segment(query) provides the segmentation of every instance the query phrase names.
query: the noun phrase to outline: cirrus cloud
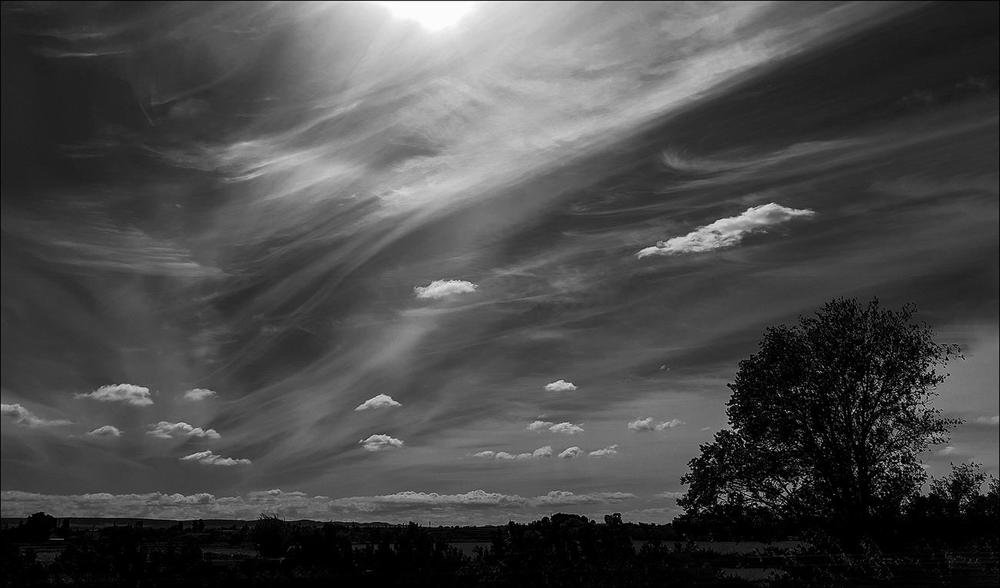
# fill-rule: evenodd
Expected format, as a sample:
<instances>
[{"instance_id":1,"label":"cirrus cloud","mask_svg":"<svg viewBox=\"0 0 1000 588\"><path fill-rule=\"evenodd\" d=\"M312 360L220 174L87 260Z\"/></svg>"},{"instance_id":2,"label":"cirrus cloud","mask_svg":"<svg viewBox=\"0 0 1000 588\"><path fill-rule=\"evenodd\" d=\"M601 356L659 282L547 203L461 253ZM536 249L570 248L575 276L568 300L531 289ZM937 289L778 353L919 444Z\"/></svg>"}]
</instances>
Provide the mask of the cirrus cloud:
<instances>
[{"instance_id":1,"label":"cirrus cloud","mask_svg":"<svg viewBox=\"0 0 1000 588\"><path fill-rule=\"evenodd\" d=\"M123 402L130 405L137 406L148 406L153 404L153 400L150 397L150 391L147 387L130 384L116 384L103 386L89 393L77 393L74 397L81 398L88 398L103 402Z\"/></svg>"},{"instance_id":2,"label":"cirrus cloud","mask_svg":"<svg viewBox=\"0 0 1000 588\"><path fill-rule=\"evenodd\" d=\"M764 232L770 227L800 217L807 217L815 214L813 210L788 208L774 202L750 208L737 216L721 218L707 225L698 228L687 234L659 242L654 246L644 248L636 254L639 259L649 256L705 252L736 245L741 242L746 235L758 232Z\"/></svg>"}]
</instances>

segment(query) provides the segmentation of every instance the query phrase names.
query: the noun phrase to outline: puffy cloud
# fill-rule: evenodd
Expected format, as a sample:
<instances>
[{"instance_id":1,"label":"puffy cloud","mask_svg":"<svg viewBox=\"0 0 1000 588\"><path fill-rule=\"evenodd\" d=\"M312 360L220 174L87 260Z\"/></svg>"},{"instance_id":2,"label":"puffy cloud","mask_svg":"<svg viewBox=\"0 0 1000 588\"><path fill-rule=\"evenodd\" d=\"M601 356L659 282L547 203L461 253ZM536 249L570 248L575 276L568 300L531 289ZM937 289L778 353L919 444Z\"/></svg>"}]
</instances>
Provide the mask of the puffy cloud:
<instances>
[{"instance_id":1,"label":"puffy cloud","mask_svg":"<svg viewBox=\"0 0 1000 588\"><path fill-rule=\"evenodd\" d=\"M814 210L789 208L775 203L770 203L749 208L740 215L719 219L707 225L700 227L685 235L658 242L655 246L644 248L637 253L638 258L656 255L667 255L688 253L705 252L736 245L748 234L766 231L769 227L786 222L794 218L812 216Z\"/></svg>"},{"instance_id":2,"label":"puffy cloud","mask_svg":"<svg viewBox=\"0 0 1000 588\"><path fill-rule=\"evenodd\" d=\"M403 441L384 434L376 434L370 436L366 439L359 441L365 450L373 452L381 451L399 448L405 445Z\"/></svg>"},{"instance_id":3,"label":"puffy cloud","mask_svg":"<svg viewBox=\"0 0 1000 588\"><path fill-rule=\"evenodd\" d=\"M88 436L99 437L120 437L122 433L121 430L114 426L110 425L104 425L96 428L87 433Z\"/></svg>"},{"instance_id":4,"label":"puffy cloud","mask_svg":"<svg viewBox=\"0 0 1000 588\"><path fill-rule=\"evenodd\" d=\"M628 423L628 429L634 431L650 431L654 429L653 421L652 417L648 417L643 419L637 419Z\"/></svg>"},{"instance_id":5,"label":"puffy cloud","mask_svg":"<svg viewBox=\"0 0 1000 588\"><path fill-rule=\"evenodd\" d=\"M1000 416L994 416L990 417L986 416L976 417L975 422L979 424L989 425L996 426L1000 425Z\"/></svg>"},{"instance_id":6,"label":"puffy cloud","mask_svg":"<svg viewBox=\"0 0 1000 588\"><path fill-rule=\"evenodd\" d=\"M527 430L532 431L541 431L549 428L555 423L547 421L535 420L526 427Z\"/></svg>"},{"instance_id":7,"label":"puffy cloud","mask_svg":"<svg viewBox=\"0 0 1000 588\"><path fill-rule=\"evenodd\" d=\"M545 495L537 497L532 500L533 504L541 506L558 506L584 504L607 503L612 503L635 498L635 494L619 492L605 492L585 494L577 494L567 491L551 491Z\"/></svg>"},{"instance_id":8,"label":"puffy cloud","mask_svg":"<svg viewBox=\"0 0 1000 588\"><path fill-rule=\"evenodd\" d=\"M574 446L566 449L558 454L558 457L564 459L570 459L575 458L580 456L584 453L582 449L578 446Z\"/></svg>"},{"instance_id":9,"label":"puffy cloud","mask_svg":"<svg viewBox=\"0 0 1000 588\"><path fill-rule=\"evenodd\" d=\"M552 457L553 451L551 446L543 446L531 452L526 452L515 454L503 451L497 452L491 450L487 450L476 453L474 457L489 459L494 459L500 461L520 461Z\"/></svg>"},{"instance_id":10,"label":"puffy cloud","mask_svg":"<svg viewBox=\"0 0 1000 588\"><path fill-rule=\"evenodd\" d=\"M319 518L327 512L328 498L318 496L312 497L300 492L283 492L278 489L262 492L251 492L243 496L218 497L209 493L195 493L190 495L155 492L143 494L123 494L95 493L76 495L50 495L16 491L3 491L0 495L5 516L10 512L17 516L43 511L61 517L131 517L179 519L211 518L216 517L246 519L254 518L261 512L275 512L287 515L302 514Z\"/></svg>"},{"instance_id":11,"label":"puffy cloud","mask_svg":"<svg viewBox=\"0 0 1000 588\"><path fill-rule=\"evenodd\" d=\"M685 492L681 491L666 491L655 494L655 497L675 500L680 498L684 496Z\"/></svg>"},{"instance_id":12,"label":"puffy cloud","mask_svg":"<svg viewBox=\"0 0 1000 588\"><path fill-rule=\"evenodd\" d=\"M658 431L662 431L666 429L673 428L684 424L684 422L676 418L669 421L662 422L656 425L655 428Z\"/></svg>"},{"instance_id":13,"label":"puffy cloud","mask_svg":"<svg viewBox=\"0 0 1000 588\"><path fill-rule=\"evenodd\" d=\"M414 287L414 291L417 298L424 299L439 299L454 295L476 292L478 287L476 284L462 280L436 280L425 286L418 286Z\"/></svg>"},{"instance_id":14,"label":"puffy cloud","mask_svg":"<svg viewBox=\"0 0 1000 588\"><path fill-rule=\"evenodd\" d=\"M78 398L90 398L98 401L107 402L123 402L135 406L148 406L153 404L153 400L150 397L150 390L146 387L129 384L117 384L102 386L93 392L74 394Z\"/></svg>"},{"instance_id":15,"label":"puffy cloud","mask_svg":"<svg viewBox=\"0 0 1000 588\"><path fill-rule=\"evenodd\" d=\"M535 450L531 455L535 458L546 457L551 457L553 453L552 446L545 446Z\"/></svg>"},{"instance_id":16,"label":"puffy cloud","mask_svg":"<svg viewBox=\"0 0 1000 588\"><path fill-rule=\"evenodd\" d=\"M658 423L654 423L652 417L648 417L641 419L637 419L628 423L628 429L636 432L649 431L661 431L679 426L680 425L685 424L678 419L672 419L669 421Z\"/></svg>"},{"instance_id":17,"label":"puffy cloud","mask_svg":"<svg viewBox=\"0 0 1000 588\"><path fill-rule=\"evenodd\" d=\"M209 429L205 430L200 427L194 427L188 423L182 422L173 423L165 421L160 421L154 425L150 425L150 430L146 433L151 436L163 439L169 439L177 437L190 437L214 439L218 439L222 437L213 429Z\"/></svg>"},{"instance_id":18,"label":"puffy cloud","mask_svg":"<svg viewBox=\"0 0 1000 588\"><path fill-rule=\"evenodd\" d=\"M72 424L71 421L63 419L50 420L41 418L35 415L21 405L16 404L4 404L0 405L0 413L4 417L13 419L16 424L23 425L32 428L38 427L59 426Z\"/></svg>"},{"instance_id":19,"label":"puffy cloud","mask_svg":"<svg viewBox=\"0 0 1000 588\"><path fill-rule=\"evenodd\" d=\"M195 388L185 392L183 396L184 399L192 401L201 401L218 395L215 391L207 389Z\"/></svg>"},{"instance_id":20,"label":"puffy cloud","mask_svg":"<svg viewBox=\"0 0 1000 588\"><path fill-rule=\"evenodd\" d=\"M554 423L550 421L535 420L526 427L527 430L537 432L547 430L554 433L573 434L584 432L583 427L568 422Z\"/></svg>"},{"instance_id":21,"label":"puffy cloud","mask_svg":"<svg viewBox=\"0 0 1000 588\"><path fill-rule=\"evenodd\" d=\"M940 455L951 455L956 453L957 452L957 448L953 446L946 446L937 453Z\"/></svg>"},{"instance_id":22,"label":"puffy cloud","mask_svg":"<svg viewBox=\"0 0 1000 588\"><path fill-rule=\"evenodd\" d=\"M330 502L333 506L366 512L410 508L431 509L447 507L456 508L484 508L502 506L521 506L527 504L529 500L517 495L509 495L478 490L457 494L444 494L407 491L386 495L349 497L336 499Z\"/></svg>"},{"instance_id":23,"label":"puffy cloud","mask_svg":"<svg viewBox=\"0 0 1000 588\"><path fill-rule=\"evenodd\" d=\"M220 456L215 454L209 450L198 452L180 458L181 461L193 461L204 465L223 466L247 465L251 464L251 460L243 458L233 458Z\"/></svg>"},{"instance_id":24,"label":"puffy cloud","mask_svg":"<svg viewBox=\"0 0 1000 588\"><path fill-rule=\"evenodd\" d=\"M591 451L588 456L595 457L607 457L617 455L618 451L617 450L618 445L616 444L597 450Z\"/></svg>"},{"instance_id":25,"label":"puffy cloud","mask_svg":"<svg viewBox=\"0 0 1000 588\"><path fill-rule=\"evenodd\" d=\"M581 426L566 422L555 424L549 427L549 432L567 434L571 435L583 432L585 431Z\"/></svg>"},{"instance_id":26,"label":"puffy cloud","mask_svg":"<svg viewBox=\"0 0 1000 588\"><path fill-rule=\"evenodd\" d=\"M217 496L204 492L187 495L156 492L141 494L122 494L96 493L76 495L51 495L17 491L0 491L0 500L5 516L22 516L41 511L60 517L132 517L174 519L218 518L253 519L261 512L273 512L285 517L327 519L340 516L354 518L364 514L401 521L411 520L415 514L439 513L442 521L459 519L461 511L494 512L499 520L506 520L517 511L531 516L531 508L545 509L564 506L619 503L635 498L633 494L618 492L605 492L578 494L563 490L556 490L540 496L531 497L478 490L453 494L441 494L433 492L405 491L384 495L333 498L272 489L233 496Z\"/></svg>"},{"instance_id":27,"label":"puffy cloud","mask_svg":"<svg viewBox=\"0 0 1000 588\"><path fill-rule=\"evenodd\" d=\"M544 389L550 392L554 392L573 391L577 389L577 386L570 382L561 379L545 385Z\"/></svg>"},{"instance_id":28,"label":"puffy cloud","mask_svg":"<svg viewBox=\"0 0 1000 588\"><path fill-rule=\"evenodd\" d=\"M389 396L384 394L380 394L367 400L354 409L356 411L362 411L372 409L395 407L401 406L401 404L393 399Z\"/></svg>"}]
</instances>

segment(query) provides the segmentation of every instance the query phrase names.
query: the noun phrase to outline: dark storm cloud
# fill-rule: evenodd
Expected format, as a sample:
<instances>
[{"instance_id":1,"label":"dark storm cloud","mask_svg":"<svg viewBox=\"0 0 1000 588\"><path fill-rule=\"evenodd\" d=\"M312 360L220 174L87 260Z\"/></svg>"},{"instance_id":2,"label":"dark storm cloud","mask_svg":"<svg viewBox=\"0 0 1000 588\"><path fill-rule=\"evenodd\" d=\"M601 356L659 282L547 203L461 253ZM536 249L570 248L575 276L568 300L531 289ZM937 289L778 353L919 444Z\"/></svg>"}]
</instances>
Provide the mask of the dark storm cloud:
<instances>
[{"instance_id":1,"label":"dark storm cloud","mask_svg":"<svg viewBox=\"0 0 1000 588\"><path fill-rule=\"evenodd\" d=\"M551 488L575 488L579 496L648 495L672 485L712 429L724 425L725 384L766 326L791 320L835 296L880 296L886 304L918 303L922 316L968 352L938 404L949 414L996 415L997 217L996 6L710 3L483 5L451 32L435 36L364 3L8 5L3 8L3 401L52 418L73 415L73 440L5 426L3 489L49 496L107 492L113 498L64 498L84 508L178 513L201 500L255 516L271 499L253 490L291 484L318 495L354 496L317 508L312 494L280 495L302 513L411 512L495 503L524 514L572 500ZM995 426L959 430L954 441L996 470ZM131 443L79 442L104 426L123 431ZM628 508L668 518L674 506L639 501ZM472 476L497 492L468 491Z\"/></svg>"}]
</instances>

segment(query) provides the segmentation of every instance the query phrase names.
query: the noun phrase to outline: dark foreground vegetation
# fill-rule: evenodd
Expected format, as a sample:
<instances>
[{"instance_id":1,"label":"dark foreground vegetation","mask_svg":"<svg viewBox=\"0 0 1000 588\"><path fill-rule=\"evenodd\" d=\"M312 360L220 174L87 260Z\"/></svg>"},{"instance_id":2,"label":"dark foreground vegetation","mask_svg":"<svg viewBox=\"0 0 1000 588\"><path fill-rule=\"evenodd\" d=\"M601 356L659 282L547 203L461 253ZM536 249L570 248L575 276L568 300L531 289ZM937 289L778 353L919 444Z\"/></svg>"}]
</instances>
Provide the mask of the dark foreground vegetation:
<instances>
[{"instance_id":1,"label":"dark foreground vegetation","mask_svg":"<svg viewBox=\"0 0 1000 588\"><path fill-rule=\"evenodd\" d=\"M438 527L291 522L267 514L252 522L187 521L174 523L138 521L116 526L97 526L38 513L2 531L3 586L119 586L126 587L207 586L481 586L485 587L800 586L996 586L998 579L998 552L1000 548L997 483L994 478L985 494L979 490L984 477L975 466L960 466L949 476L932 484L929 494L912 497L903 516L883 521L871 536L844 541L817 522L801 521L797 528L761 513L718 520L683 515L671 525L634 524L610 514L601 523L578 515L556 514L531 523L489 527Z\"/></svg>"}]
</instances>

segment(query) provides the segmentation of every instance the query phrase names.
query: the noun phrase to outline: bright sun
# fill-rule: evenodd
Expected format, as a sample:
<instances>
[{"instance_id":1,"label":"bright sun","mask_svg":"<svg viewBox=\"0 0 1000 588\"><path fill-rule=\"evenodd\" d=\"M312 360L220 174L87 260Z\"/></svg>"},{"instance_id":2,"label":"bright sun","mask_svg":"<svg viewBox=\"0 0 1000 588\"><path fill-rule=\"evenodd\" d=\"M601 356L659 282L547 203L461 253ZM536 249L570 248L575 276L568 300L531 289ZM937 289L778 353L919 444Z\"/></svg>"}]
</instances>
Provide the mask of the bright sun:
<instances>
[{"instance_id":1,"label":"bright sun","mask_svg":"<svg viewBox=\"0 0 1000 588\"><path fill-rule=\"evenodd\" d=\"M396 17L414 20L430 31L436 31L441 30L457 22L474 7L477 2L465 2L459 1L455 2L441 1L435 2L413 1L379 1L374 3L384 6Z\"/></svg>"}]
</instances>

